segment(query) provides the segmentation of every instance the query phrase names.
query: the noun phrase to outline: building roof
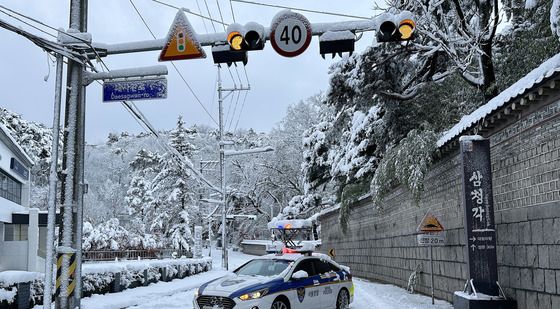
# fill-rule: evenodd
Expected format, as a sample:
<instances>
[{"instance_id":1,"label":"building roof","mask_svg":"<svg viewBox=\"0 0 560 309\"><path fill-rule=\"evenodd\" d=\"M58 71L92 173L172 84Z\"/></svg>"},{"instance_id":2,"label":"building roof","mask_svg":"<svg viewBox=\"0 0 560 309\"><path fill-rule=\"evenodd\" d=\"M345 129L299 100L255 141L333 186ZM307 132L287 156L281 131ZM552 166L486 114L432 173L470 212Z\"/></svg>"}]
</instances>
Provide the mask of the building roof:
<instances>
[{"instance_id":1,"label":"building roof","mask_svg":"<svg viewBox=\"0 0 560 309\"><path fill-rule=\"evenodd\" d=\"M443 134L437 143L437 147L442 147L475 125L486 117L515 99L528 93L534 88L548 79L560 72L560 54L557 54L543 63L488 102L470 114L465 116L454 126Z\"/></svg>"},{"instance_id":2,"label":"building roof","mask_svg":"<svg viewBox=\"0 0 560 309\"><path fill-rule=\"evenodd\" d=\"M13 153L21 159L19 160L24 160L26 165L30 166L34 165L34 162L17 142L10 133L9 129L5 127L1 122L0 124L0 133L6 137L6 139L10 143L7 145Z\"/></svg>"}]
</instances>

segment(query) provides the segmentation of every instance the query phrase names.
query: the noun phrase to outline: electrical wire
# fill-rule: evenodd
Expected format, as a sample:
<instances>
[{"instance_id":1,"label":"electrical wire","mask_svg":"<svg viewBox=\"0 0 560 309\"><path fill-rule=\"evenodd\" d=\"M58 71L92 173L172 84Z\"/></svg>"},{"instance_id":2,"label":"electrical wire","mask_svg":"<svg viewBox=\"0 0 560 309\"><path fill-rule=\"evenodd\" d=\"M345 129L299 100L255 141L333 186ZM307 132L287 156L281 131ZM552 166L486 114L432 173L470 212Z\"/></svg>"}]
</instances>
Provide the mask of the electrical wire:
<instances>
[{"instance_id":1,"label":"electrical wire","mask_svg":"<svg viewBox=\"0 0 560 309\"><path fill-rule=\"evenodd\" d=\"M208 31L205 19L203 18L201 18L206 34L208 34ZM198 9L199 14L202 15L202 11L200 7L199 1L197 0L196 0L196 4Z\"/></svg>"},{"instance_id":2,"label":"electrical wire","mask_svg":"<svg viewBox=\"0 0 560 309\"><path fill-rule=\"evenodd\" d=\"M220 18L221 18L224 31L225 32L226 32L226 28L224 24L224 20L220 4L219 5L219 0L216 0L217 7L219 12Z\"/></svg>"},{"instance_id":3,"label":"electrical wire","mask_svg":"<svg viewBox=\"0 0 560 309\"><path fill-rule=\"evenodd\" d=\"M247 66L243 65L243 70L244 68L245 75L248 85L249 87L250 85L249 78L247 72L246 67Z\"/></svg>"},{"instance_id":4,"label":"electrical wire","mask_svg":"<svg viewBox=\"0 0 560 309\"><path fill-rule=\"evenodd\" d=\"M242 0L229 0L236 2L249 4L263 6L278 8L295 10L300 11L320 14L327 15L345 17L361 19L367 20L372 18L368 17L353 15L337 13L324 11L320 11L308 9L297 8L291 7L272 4L261 3L252 1Z\"/></svg>"},{"instance_id":5,"label":"electrical wire","mask_svg":"<svg viewBox=\"0 0 560 309\"><path fill-rule=\"evenodd\" d=\"M226 117L224 119L224 130L227 130L227 124L230 113L232 108L234 96L236 95L232 94L230 97L230 98L227 110ZM237 93L239 93L238 91Z\"/></svg>"},{"instance_id":6,"label":"electrical wire","mask_svg":"<svg viewBox=\"0 0 560 309\"><path fill-rule=\"evenodd\" d=\"M23 23L39 31L52 37L57 38L57 36L50 33L31 24L17 17L2 10L0 10L0 12L6 15ZM22 16L22 14L16 12L4 7L5 6L0 5L0 8L7 10L15 14ZM32 20L32 18L28 17L25 17L31 20Z\"/></svg>"},{"instance_id":7,"label":"electrical wire","mask_svg":"<svg viewBox=\"0 0 560 309\"><path fill-rule=\"evenodd\" d=\"M230 7L232 15L232 18L235 24L236 21L234 11L232 1L230 0L229 3L230 3Z\"/></svg>"},{"instance_id":8,"label":"electrical wire","mask_svg":"<svg viewBox=\"0 0 560 309\"><path fill-rule=\"evenodd\" d=\"M189 14L200 17L206 19L207 19L213 22L219 23L221 24L222 22L212 19L212 16L208 17L201 14L198 14L189 10L183 10L183 8L166 3L159 0L150 0L152 1L159 4L178 10L182 10ZM227 25L228 24L224 25L227 26Z\"/></svg>"},{"instance_id":9,"label":"electrical wire","mask_svg":"<svg viewBox=\"0 0 560 309\"><path fill-rule=\"evenodd\" d=\"M204 105L198 96L190 85L185 78L176 65L172 60L171 64L182 80L195 99L198 103L203 109L206 113L213 121L217 126L219 124ZM129 0L129 1L142 21L145 26L148 30L154 39L156 39L156 37L139 10L138 9L134 3L133 0Z\"/></svg>"},{"instance_id":10,"label":"electrical wire","mask_svg":"<svg viewBox=\"0 0 560 309\"><path fill-rule=\"evenodd\" d=\"M241 93L239 90L237 93L237 98L234 107L233 112L231 118L229 122L228 129L229 131L232 128L235 117L237 110L238 105L240 100L241 94Z\"/></svg>"},{"instance_id":11,"label":"electrical wire","mask_svg":"<svg viewBox=\"0 0 560 309\"><path fill-rule=\"evenodd\" d=\"M246 91L245 94L245 96L241 106L240 112L234 129L234 132L237 131L237 130L241 116L243 112L247 97L248 93L248 91Z\"/></svg>"},{"instance_id":12,"label":"electrical wire","mask_svg":"<svg viewBox=\"0 0 560 309\"><path fill-rule=\"evenodd\" d=\"M228 67L228 70L230 77L231 78L234 85L234 88L237 88L237 84L231 71L230 67L228 65L227 69ZM241 86L242 88L242 83Z\"/></svg>"},{"instance_id":13,"label":"electrical wire","mask_svg":"<svg viewBox=\"0 0 560 309\"><path fill-rule=\"evenodd\" d=\"M214 19L213 21L212 16L208 5L207 0L204 0L205 6L207 10L207 12L211 19L211 24L214 31L215 32L217 32L216 28L214 24Z\"/></svg>"}]
</instances>

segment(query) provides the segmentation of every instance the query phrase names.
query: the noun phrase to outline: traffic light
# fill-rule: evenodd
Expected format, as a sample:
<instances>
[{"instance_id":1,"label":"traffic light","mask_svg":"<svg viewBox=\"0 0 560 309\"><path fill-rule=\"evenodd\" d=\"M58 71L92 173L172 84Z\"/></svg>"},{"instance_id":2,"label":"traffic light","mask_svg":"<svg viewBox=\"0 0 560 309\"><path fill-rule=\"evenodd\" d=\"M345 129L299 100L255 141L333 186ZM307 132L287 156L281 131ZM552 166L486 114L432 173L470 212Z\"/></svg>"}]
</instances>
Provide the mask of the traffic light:
<instances>
[{"instance_id":1,"label":"traffic light","mask_svg":"<svg viewBox=\"0 0 560 309\"><path fill-rule=\"evenodd\" d=\"M356 37L354 33L350 31L347 30L343 31L328 31L321 35L319 39L320 45L320 53L324 60L326 54L331 54L334 59L336 54L342 57L342 53L348 52L350 55L354 52L355 46Z\"/></svg>"},{"instance_id":2,"label":"traffic light","mask_svg":"<svg viewBox=\"0 0 560 309\"><path fill-rule=\"evenodd\" d=\"M229 67L235 62L242 62L245 66L248 61L248 56L246 51L238 50L231 50L232 47L229 45L218 45L216 46L212 46L212 54L214 63L217 64L226 63Z\"/></svg>"},{"instance_id":3,"label":"traffic light","mask_svg":"<svg viewBox=\"0 0 560 309\"><path fill-rule=\"evenodd\" d=\"M377 32L377 42L391 42L406 41L414 39L415 22L412 18L391 18L381 23Z\"/></svg>"},{"instance_id":4,"label":"traffic light","mask_svg":"<svg viewBox=\"0 0 560 309\"><path fill-rule=\"evenodd\" d=\"M235 23L228 26L227 31L227 41L232 51L247 51L260 50L264 49L265 38L264 35L264 27L258 23L252 22L248 22L245 26Z\"/></svg>"}]
</instances>

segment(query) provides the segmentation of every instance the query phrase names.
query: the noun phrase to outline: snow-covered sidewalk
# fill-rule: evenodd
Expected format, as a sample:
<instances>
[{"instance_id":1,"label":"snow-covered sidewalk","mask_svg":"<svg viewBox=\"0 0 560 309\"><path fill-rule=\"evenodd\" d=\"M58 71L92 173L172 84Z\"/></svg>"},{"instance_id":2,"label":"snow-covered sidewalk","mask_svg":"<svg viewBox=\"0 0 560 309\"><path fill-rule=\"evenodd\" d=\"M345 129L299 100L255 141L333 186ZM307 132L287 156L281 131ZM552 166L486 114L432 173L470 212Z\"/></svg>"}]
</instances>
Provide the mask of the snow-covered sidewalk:
<instances>
[{"instance_id":1,"label":"snow-covered sidewalk","mask_svg":"<svg viewBox=\"0 0 560 309\"><path fill-rule=\"evenodd\" d=\"M195 290L202 284L215 278L222 276L227 272L221 270L221 254L217 250L213 252L213 270L182 279L177 279L170 282L159 282L146 287L140 287L113 294L97 295L82 299L82 308L87 309L101 308L106 309L129 308L142 309L191 308ZM407 293L404 289L391 285L375 283L354 277L355 291L355 297L351 309L452 309L452 305L444 301L436 301L436 305L431 305L431 299L426 296ZM255 256L230 251L230 268L234 269Z\"/></svg>"}]
</instances>

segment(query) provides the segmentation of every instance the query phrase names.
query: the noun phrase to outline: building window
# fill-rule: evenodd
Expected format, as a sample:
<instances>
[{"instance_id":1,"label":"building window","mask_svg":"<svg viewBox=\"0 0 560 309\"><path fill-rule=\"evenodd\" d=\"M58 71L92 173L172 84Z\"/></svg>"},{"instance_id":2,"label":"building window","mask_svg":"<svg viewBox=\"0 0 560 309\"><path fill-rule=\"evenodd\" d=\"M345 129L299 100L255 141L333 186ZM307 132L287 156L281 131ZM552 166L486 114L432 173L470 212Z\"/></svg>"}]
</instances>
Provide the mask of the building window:
<instances>
[{"instance_id":1,"label":"building window","mask_svg":"<svg viewBox=\"0 0 560 309\"><path fill-rule=\"evenodd\" d=\"M0 196L9 200L16 203L21 205L22 188L22 184L9 175L4 171L0 169Z\"/></svg>"},{"instance_id":2,"label":"building window","mask_svg":"<svg viewBox=\"0 0 560 309\"><path fill-rule=\"evenodd\" d=\"M4 241L27 241L28 239L28 225L18 224L4 224Z\"/></svg>"}]
</instances>

